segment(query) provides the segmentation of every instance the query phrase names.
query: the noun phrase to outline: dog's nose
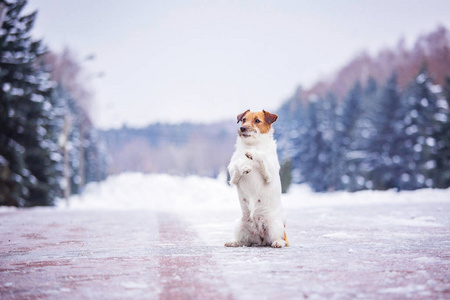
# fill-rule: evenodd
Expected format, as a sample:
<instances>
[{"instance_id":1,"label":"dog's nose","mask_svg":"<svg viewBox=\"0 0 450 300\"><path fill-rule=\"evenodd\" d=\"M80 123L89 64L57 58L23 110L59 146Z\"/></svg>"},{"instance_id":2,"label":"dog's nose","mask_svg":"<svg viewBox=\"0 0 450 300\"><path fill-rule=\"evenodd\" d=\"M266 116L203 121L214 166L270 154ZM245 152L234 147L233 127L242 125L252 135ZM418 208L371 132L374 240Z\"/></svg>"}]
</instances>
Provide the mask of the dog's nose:
<instances>
[{"instance_id":1,"label":"dog's nose","mask_svg":"<svg viewBox=\"0 0 450 300\"><path fill-rule=\"evenodd\" d=\"M240 131L243 132L244 132L248 129L244 126L242 126L241 128L240 126Z\"/></svg>"}]
</instances>

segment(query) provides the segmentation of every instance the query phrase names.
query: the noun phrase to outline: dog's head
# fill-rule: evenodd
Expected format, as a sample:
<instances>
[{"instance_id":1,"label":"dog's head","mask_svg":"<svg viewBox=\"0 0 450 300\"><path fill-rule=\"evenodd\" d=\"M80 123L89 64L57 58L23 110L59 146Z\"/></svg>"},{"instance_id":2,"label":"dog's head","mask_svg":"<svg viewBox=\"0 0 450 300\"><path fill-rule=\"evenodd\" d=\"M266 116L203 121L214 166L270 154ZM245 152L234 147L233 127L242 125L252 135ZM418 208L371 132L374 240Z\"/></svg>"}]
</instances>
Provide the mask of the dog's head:
<instances>
[{"instance_id":1,"label":"dog's head","mask_svg":"<svg viewBox=\"0 0 450 300\"><path fill-rule=\"evenodd\" d=\"M258 139L261 135L268 134L273 134L272 125L278 118L277 114L272 114L263 110L262 112L252 112L248 110L243 113L237 116L237 123L241 122L241 125L238 131L239 136L245 140L253 140Z\"/></svg>"}]
</instances>

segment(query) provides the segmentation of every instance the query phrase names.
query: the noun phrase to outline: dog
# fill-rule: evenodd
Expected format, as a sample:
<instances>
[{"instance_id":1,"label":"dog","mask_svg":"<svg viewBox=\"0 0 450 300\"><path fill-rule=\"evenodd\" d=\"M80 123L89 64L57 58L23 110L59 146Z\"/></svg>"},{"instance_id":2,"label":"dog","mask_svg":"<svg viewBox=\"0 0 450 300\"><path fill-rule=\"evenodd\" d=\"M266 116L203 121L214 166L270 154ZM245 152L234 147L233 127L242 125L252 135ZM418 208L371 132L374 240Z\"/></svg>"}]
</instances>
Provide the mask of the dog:
<instances>
[{"instance_id":1,"label":"dog","mask_svg":"<svg viewBox=\"0 0 450 300\"><path fill-rule=\"evenodd\" d=\"M252 112L248 110L237 116L237 123L241 123L239 128L235 150L228 166L228 171L230 175L230 183L236 185L240 204L242 212L242 216L235 229L235 240L224 245L228 247L253 246L271 246L277 248L281 248L289 245L285 230L285 220L281 202L281 183L279 174L280 166L278 159L276 142L273 137L274 130L271 125L277 120L278 116L265 111L259 112Z\"/></svg>"}]
</instances>

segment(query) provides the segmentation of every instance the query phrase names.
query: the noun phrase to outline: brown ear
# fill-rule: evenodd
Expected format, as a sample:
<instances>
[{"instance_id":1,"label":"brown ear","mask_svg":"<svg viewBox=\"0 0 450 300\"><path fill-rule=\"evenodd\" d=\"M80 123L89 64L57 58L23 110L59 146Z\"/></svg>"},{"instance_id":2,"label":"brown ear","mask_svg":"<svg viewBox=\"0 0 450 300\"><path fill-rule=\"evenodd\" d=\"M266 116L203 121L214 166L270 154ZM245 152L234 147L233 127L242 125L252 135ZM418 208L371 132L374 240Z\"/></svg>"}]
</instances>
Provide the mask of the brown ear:
<instances>
[{"instance_id":1,"label":"brown ear","mask_svg":"<svg viewBox=\"0 0 450 300\"><path fill-rule=\"evenodd\" d=\"M278 116L276 114L272 114L263 110L263 111L265 118L266 123L271 124L275 122L277 120Z\"/></svg>"},{"instance_id":2,"label":"brown ear","mask_svg":"<svg viewBox=\"0 0 450 300\"><path fill-rule=\"evenodd\" d=\"M251 110L246 110L245 112L238 115L237 118L237 123L238 123L242 120L246 113L250 111Z\"/></svg>"}]
</instances>

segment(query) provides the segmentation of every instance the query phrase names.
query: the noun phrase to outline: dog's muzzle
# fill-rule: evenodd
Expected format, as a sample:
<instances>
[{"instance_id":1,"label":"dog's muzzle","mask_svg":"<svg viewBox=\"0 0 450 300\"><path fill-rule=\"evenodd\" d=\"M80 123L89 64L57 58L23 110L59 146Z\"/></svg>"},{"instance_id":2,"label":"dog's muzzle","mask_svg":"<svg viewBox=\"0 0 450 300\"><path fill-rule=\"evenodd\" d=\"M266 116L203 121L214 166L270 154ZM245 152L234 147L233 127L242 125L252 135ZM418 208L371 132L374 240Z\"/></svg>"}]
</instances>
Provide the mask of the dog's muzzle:
<instances>
[{"instance_id":1,"label":"dog's muzzle","mask_svg":"<svg viewBox=\"0 0 450 300\"><path fill-rule=\"evenodd\" d=\"M255 132L252 128L249 128L245 126L241 126L238 131L239 136L244 137L244 138L252 136L252 135L256 133Z\"/></svg>"}]
</instances>

